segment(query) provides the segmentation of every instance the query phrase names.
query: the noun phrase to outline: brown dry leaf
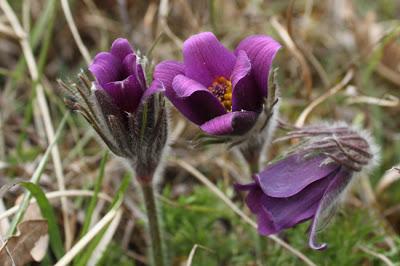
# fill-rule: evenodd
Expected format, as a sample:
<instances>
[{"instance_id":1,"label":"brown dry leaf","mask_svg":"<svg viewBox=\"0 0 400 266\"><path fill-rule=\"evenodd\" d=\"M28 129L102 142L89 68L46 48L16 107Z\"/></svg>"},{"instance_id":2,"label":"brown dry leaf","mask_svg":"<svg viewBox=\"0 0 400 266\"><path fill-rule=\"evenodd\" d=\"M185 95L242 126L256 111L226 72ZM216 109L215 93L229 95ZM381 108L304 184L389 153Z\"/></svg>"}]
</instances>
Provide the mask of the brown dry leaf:
<instances>
[{"instance_id":1,"label":"brown dry leaf","mask_svg":"<svg viewBox=\"0 0 400 266\"><path fill-rule=\"evenodd\" d=\"M0 265L5 266L13 266L13 260L16 266L21 266L33 261L40 261L44 256L46 252L48 244L48 225L46 220L30 220L23 222L18 225L18 234L9 238L5 243L0 249ZM12 258L11 260L10 255Z\"/></svg>"},{"instance_id":2,"label":"brown dry leaf","mask_svg":"<svg viewBox=\"0 0 400 266\"><path fill-rule=\"evenodd\" d=\"M49 242L49 235L47 234L42 236L41 236L37 242L36 242L34 247L31 249L30 253L34 261L38 262L42 260L46 254Z\"/></svg>"},{"instance_id":3,"label":"brown dry leaf","mask_svg":"<svg viewBox=\"0 0 400 266\"><path fill-rule=\"evenodd\" d=\"M22 223L23 221L38 220L42 220L43 218L43 217L41 213L40 207L36 204L30 204L27 208L24 215L22 219Z\"/></svg>"},{"instance_id":4,"label":"brown dry leaf","mask_svg":"<svg viewBox=\"0 0 400 266\"><path fill-rule=\"evenodd\" d=\"M33 203L29 204L21 220L21 223L25 221L32 220L40 220L44 219L41 212L40 207L36 204L38 203ZM24 194L21 194L15 201L15 205L18 205L22 203L24 196Z\"/></svg>"},{"instance_id":5,"label":"brown dry leaf","mask_svg":"<svg viewBox=\"0 0 400 266\"><path fill-rule=\"evenodd\" d=\"M377 43L384 33L382 28L376 21L376 14L373 12L368 12L365 17L359 18L361 17L354 16L350 18L352 28L357 46L360 50L360 54L367 55L371 53L374 47L374 44Z\"/></svg>"},{"instance_id":6,"label":"brown dry leaf","mask_svg":"<svg viewBox=\"0 0 400 266\"><path fill-rule=\"evenodd\" d=\"M381 62L378 66L377 70L380 75L390 81L400 86L400 33L396 36L385 45Z\"/></svg>"},{"instance_id":7,"label":"brown dry leaf","mask_svg":"<svg viewBox=\"0 0 400 266\"><path fill-rule=\"evenodd\" d=\"M398 34L397 38L394 38L389 41L385 46L383 52L382 63L393 70L399 73L400 73L400 34Z\"/></svg>"}]
</instances>

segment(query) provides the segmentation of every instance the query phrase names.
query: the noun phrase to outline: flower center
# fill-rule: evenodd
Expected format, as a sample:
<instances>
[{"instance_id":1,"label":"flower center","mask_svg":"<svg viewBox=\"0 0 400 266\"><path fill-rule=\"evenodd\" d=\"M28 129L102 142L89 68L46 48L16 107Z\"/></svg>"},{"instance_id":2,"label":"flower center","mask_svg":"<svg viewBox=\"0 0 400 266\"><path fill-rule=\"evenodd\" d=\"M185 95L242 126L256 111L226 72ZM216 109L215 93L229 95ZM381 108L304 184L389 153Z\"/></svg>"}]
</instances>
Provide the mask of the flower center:
<instances>
[{"instance_id":1,"label":"flower center","mask_svg":"<svg viewBox=\"0 0 400 266\"><path fill-rule=\"evenodd\" d=\"M216 96L227 111L232 111L232 85L231 81L222 76L219 77L218 77L213 81L212 85L208 87L208 90L213 93L214 96Z\"/></svg>"}]
</instances>

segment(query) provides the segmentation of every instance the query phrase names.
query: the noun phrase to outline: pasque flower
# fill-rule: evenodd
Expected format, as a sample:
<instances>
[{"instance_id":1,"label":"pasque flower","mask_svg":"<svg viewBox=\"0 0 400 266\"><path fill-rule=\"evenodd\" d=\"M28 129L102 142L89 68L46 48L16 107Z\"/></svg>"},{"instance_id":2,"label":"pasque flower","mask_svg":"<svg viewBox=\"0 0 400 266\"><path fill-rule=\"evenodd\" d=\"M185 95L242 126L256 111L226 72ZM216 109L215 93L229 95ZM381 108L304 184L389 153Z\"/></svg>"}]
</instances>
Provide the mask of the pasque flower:
<instances>
[{"instance_id":1,"label":"pasque flower","mask_svg":"<svg viewBox=\"0 0 400 266\"><path fill-rule=\"evenodd\" d=\"M157 65L154 72L154 81L151 89L164 89L167 97L179 111L191 121L199 126L205 132L210 135L239 135L248 132L255 124L262 110L265 99L268 95L268 78L272 62L281 45L270 37L262 35L250 36L241 41L234 51L230 51L222 45L212 32L204 32L191 37L184 42L183 49L183 63L175 61L164 61Z\"/></svg>"},{"instance_id":2,"label":"pasque flower","mask_svg":"<svg viewBox=\"0 0 400 266\"><path fill-rule=\"evenodd\" d=\"M164 253L153 185L153 177L161 161L168 134L168 127L165 104L163 95L148 89L146 80L140 60L127 40L119 38L113 42L110 51L97 54L89 68L94 80L88 77L84 72L79 74L79 83L68 85L60 81L60 85L72 94L65 99L66 104L73 110L80 112L91 125L109 148L115 155L125 158L136 174L137 179L141 187L147 212L153 259L155 265L164 266Z\"/></svg>"},{"instance_id":3,"label":"pasque flower","mask_svg":"<svg viewBox=\"0 0 400 266\"><path fill-rule=\"evenodd\" d=\"M84 73L79 74L79 83L68 85L61 83L71 94L65 101L73 110L80 112L95 130L112 152L119 156L126 158L132 165L140 181L149 182L160 161L167 137L167 120L163 96L159 94L153 94L148 90L144 73L142 66L139 62L140 59L126 39L120 38L114 41L109 52L101 52L97 54L89 67L90 72L94 77L94 81Z\"/></svg>"},{"instance_id":4,"label":"pasque flower","mask_svg":"<svg viewBox=\"0 0 400 266\"><path fill-rule=\"evenodd\" d=\"M131 46L127 40L122 38L117 38L113 43L109 52L101 52L96 55L92 63L89 67L90 72L95 76L97 88L105 91L112 99L115 105L116 105L124 111L132 113L135 112L141 100L143 94L146 89L146 83L144 73L141 65L137 63L138 59Z\"/></svg>"},{"instance_id":5,"label":"pasque flower","mask_svg":"<svg viewBox=\"0 0 400 266\"><path fill-rule=\"evenodd\" d=\"M266 235L278 233L282 230L292 227L306 220L312 220L310 228L309 244L312 249L322 249L327 246L316 242L316 233L328 222L336 207L341 194L349 184L356 172L370 168L376 161L377 153L374 145L367 134L342 124L332 127L323 125L303 128L292 131L283 139L302 138L303 142L285 157L267 166L265 170L253 176L254 182L244 185L235 185L238 190L249 192L246 198L246 202L251 211L257 215L259 234Z\"/></svg>"}]
</instances>

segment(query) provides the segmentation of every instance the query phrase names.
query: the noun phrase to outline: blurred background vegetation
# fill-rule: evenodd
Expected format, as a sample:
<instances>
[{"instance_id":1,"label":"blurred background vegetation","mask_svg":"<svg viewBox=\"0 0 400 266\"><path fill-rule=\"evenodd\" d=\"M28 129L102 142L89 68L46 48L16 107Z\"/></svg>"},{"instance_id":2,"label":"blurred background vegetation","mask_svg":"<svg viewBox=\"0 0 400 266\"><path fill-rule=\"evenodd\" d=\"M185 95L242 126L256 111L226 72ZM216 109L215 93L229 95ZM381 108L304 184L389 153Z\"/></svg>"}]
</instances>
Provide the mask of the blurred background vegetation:
<instances>
[{"instance_id":1,"label":"blurred background vegetation","mask_svg":"<svg viewBox=\"0 0 400 266\"><path fill-rule=\"evenodd\" d=\"M167 0L154 1L136 0L79 0L70 1L48 0L16 0L8 1L22 28L18 30L10 21L10 11L4 8L6 0L1 0L0 25L0 186L31 178L35 175L41 191L47 194L57 191L76 191L60 202L59 196L49 202L55 213L54 227L49 228L51 239L57 227L67 251L110 210L110 200L124 198L118 216L74 256L74 265L148 265L143 208L139 191L133 183L125 190L120 186L127 183L132 173L114 156L106 156L93 131L80 116L69 115L50 156L45 152L67 110L63 103L64 93L57 84L57 79L74 80L79 70L87 68L88 59L100 51L107 50L116 37L125 37L144 55L155 45L150 55L154 63L167 59L181 59L181 46L186 37L202 31L213 31L227 47L232 48L243 38L252 34L269 34L285 46L275 60L281 92L281 120L291 124L303 124L298 116L318 99L323 99L306 117L305 123L340 120L369 129L381 149L381 164L372 172L356 178L336 217L319 236L330 245L324 253L310 250L307 244L307 223L282 233L280 237L317 265L400 265L400 174L393 168L400 165L400 4L399 0L328 0L324 1L302 0L293 1L253 0ZM251 216L241 197L231 188L234 182L251 180L249 170L237 154L220 145L195 149L191 143L198 130L173 110L171 131L173 139L165 173L159 180L159 193L169 259L173 265L186 265L190 252L196 247L191 265L305 265L304 261L271 240L259 238L255 229L251 227L179 162L183 161L200 171L245 212ZM1 194L0 215L7 216L0 221L0 233L4 237L12 217L6 211L14 206L25 190L19 186L15 186ZM43 260L31 265L54 265L59 258L55 245L50 245ZM271 159L288 148L289 143L273 144L267 157ZM65 3L69 3L72 18L82 42L72 35ZM25 215L40 216L39 211L29 207ZM91 191L101 192L92 197ZM278 137L285 132L277 130ZM40 163L46 161L42 171ZM343 83L346 74L350 79Z\"/></svg>"}]
</instances>

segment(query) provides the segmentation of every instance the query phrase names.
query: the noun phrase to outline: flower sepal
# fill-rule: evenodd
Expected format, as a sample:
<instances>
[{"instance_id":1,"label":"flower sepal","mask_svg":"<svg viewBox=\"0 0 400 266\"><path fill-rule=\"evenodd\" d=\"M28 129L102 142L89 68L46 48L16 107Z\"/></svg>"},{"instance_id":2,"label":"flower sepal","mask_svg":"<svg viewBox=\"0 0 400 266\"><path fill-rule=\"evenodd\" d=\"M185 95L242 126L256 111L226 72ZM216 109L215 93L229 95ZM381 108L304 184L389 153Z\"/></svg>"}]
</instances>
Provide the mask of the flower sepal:
<instances>
[{"instance_id":1,"label":"flower sepal","mask_svg":"<svg viewBox=\"0 0 400 266\"><path fill-rule=\"evenodd\" d=\"M64 99L65 103L70 109L79 113L85 118L112 152L116 155L127 159L133 166L138 176L147 176L152 177L161 159L164 148L166 144L168 133L167 113L165 103L165 99L161 93L156 93L144 98L139 105L134 113L121 110L107 93L96 85L89 77L87 73L82 70L78 77L78 83L67 84L59 80L60 86L66 90L68 94Z\"/></svg>"}]
</instances>

